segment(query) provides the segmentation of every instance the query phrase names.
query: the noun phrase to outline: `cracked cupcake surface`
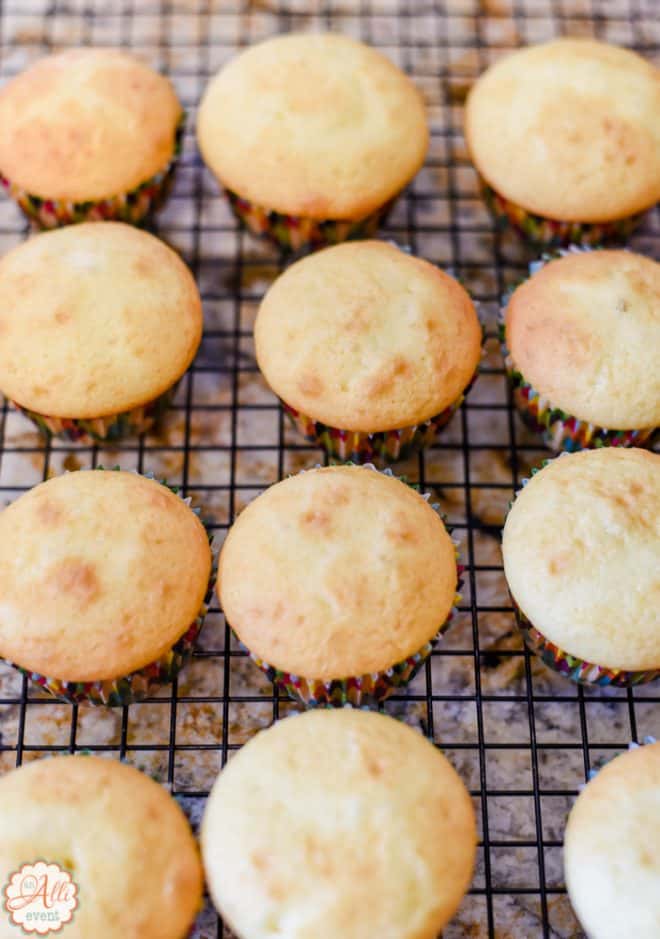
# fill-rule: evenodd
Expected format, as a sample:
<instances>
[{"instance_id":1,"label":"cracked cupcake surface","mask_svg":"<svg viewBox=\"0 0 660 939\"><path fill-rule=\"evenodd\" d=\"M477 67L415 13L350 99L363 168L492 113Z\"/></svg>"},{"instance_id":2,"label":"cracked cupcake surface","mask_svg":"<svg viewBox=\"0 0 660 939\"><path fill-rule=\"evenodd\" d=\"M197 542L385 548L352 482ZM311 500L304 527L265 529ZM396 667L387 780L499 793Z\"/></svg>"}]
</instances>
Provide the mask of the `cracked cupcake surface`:
<instances>
[{"instance_id":1,"label":"cracked cupcake surface","mask_svg":"<svg viewBox=\"0 0 660 939\"><path fill-rule=\"evenodd\" d=\"M660 455L636 448L620 449L612 447L559 456L532 475L515 499L506 519L503 535L504 571L525 640L548 666L574 680L595 684L634 685L660 677Z\"/></svg>"},{"instance_id":2,"label":"cracked cupcake surface","mask_svg":"<svg viewBox=\"0 0 660 939\"><path fill-rule=\"evenodd\" d=\"M310 440L323 446L330 456L343 460L383 463L399 459L414 450L432 443L438 430L452 417L474 378L481 355L481 329L471 297L457 281L433 265L385 242L369 241L332 247L294 263L269 289L259 309L255 326L257 362L269 386L280 397L298 429Z\"/></svg>"},{"instance_id":3,"label":"cracked cupcake surface","mask_svg":"<svg viewBox=\"0 0 660 939\"><path fill-rule=\"evenodd\" d=\"M153 692L160 683L171 680L188 657L203 621L211 573L211 552L207 532L197 516L179 496L158 481L120 470L81 471L56 477L28 491L0 514L0 655L44 689L65 700L110 705L127 704Z\"/></svg>"},{"instance_id":4,"label":"cracked cupcake surface","mask_svg":"<svg viewBox=\"0 0 660 939\"><path fill-rule=\"evenodd\" d=\"M629 251L571 251L531 265L531 276L513 291L505 305L501 334L506 369L512 384L514 402L526 423L542 435L547 446L557 451L607 446L649 446L655 438L660 421L660 321L657 313L660 302L660 263Z\"/></svg>"},{"instance_id":5,"label":"cracked cupcake surface","mask_svg":"<svg viewBox=\"0 0 660 939\"><path fill-rule=\"evenodd\" d=\"M344 35L296 33L272 38L249 48L224 66L208 85L200 106L197 127L198 143L206 164L227 191L235 213L252 232L266 236L285 249L294 250L321 246L373 234L391 203L422 167L430 139L422 96L407 76L377 51Z\"/></svg>"},{"instance_id":6,"label":"cracked cupcake surface","mask_svg":"<svg viewBox=\"0 0 660 939\"><path fill-rule=\"evenodd\" d=\"M139 60L117 49L85 48L58 53L38 61L7 84L0 92L0 123L4 129L0 143L0 182L37 227L52 228L76 222L109 219L137 223L165 200L180 149L184 114L171 83Z\"/></svg>"},{"instance_id":7,"label":"cracked cupcake surface","mask_svg":"<svg viewBox=\"0 0 660 939\"><path fill-rule=\"evenodd\" d=\"M163 414L175 387L193 359L202 336L202 305L193 276L175 252L150 234L119 222L86 223L36 235L0 259L0 390L48 436L53 435L82 443L109 442L150 430Z\"/></svg>"},{"instance_id":8,"label":"cracked cupcake surface","mask_svg":"<svg viewBox=\"0 0 660 939\"><path fill-rule=\"evenodd\" d=\"M218 594L227 621L259 667L286 692L310 705L368 704L383 699L412 678L451 619L456 605L459 574L455 547L441 517L418 492L400 480L369 467L337 466L310 470L272 486L242 512L226 539L219 559Z\"/></svg>"},{"instance_id":9,"label":"cracked cupcake surface","mask_svg":"<svg viewBox=\"0 0 660 939\"><path fill-rule=\"evenodd\" d=\"M660 72L654 65L629 50L593 40L565 38L525 48L499 60L478 79L468 96L465 113L465 137L472 161L485 184L487 201L499 221L506 220L534 244L557 245L571 243L594 244L604 240L624 240L644 213L660 200Z\"/></svg>"}]
</instances>

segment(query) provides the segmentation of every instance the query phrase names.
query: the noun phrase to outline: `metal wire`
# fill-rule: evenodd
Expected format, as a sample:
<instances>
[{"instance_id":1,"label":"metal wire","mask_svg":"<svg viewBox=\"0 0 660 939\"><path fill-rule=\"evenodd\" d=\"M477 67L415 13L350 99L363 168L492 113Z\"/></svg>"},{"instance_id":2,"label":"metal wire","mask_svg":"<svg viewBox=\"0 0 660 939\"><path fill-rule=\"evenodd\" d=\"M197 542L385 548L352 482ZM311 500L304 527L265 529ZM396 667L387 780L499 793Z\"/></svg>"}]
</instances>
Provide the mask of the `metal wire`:
<instances>
[{"instance_id":1,"label":"metal wire","mask_svg":"<svg viewBox=\"0 0 660 939\"><path fill-rule=\"evenodd\" d=\"M265 36L294 29L333 29L354 35L382 49L412 75L428 99L433 145L425 168L395 209L383 234L456 273L478 301L488 326L487 352L479 382L435 448L399 467L440 500L460 540L468 569L459 619L406 694L393 697L383 710L420 727L444 748L472 791L482 834L474 887L444 938L580 936L564 892L560 854L563 824L570 801L591 767L660 725L659 686L629 690L585 690L552 675L524 650L514 628L499 557L499 534L506 506L524 476L547 455L514 416L495 339L494 318L503 289L524 271L530 256L514 237L495 231L479 198L461 134L462 101L472 79L497 56L519 45L562 35L588 35L632 46L657 62L660 57L660 28L655 0L255 0L0 0L0 74L6 79L49 50L83 44L122 46L136 51L171 76L189 113L182 163L172 199L153 229L183 254L196 276L203 296L206 325L202 347L176 398L165 435L127 442L111 450L41 442L24 419L3 405L0 423L0 495L6 504L35 483L68 468L102 463L158 473L178 483L211 518L218 543L243 505L269 484L297 469L324 461L320 451L302 442L286 425L280 408L257 374L250 331L257 303L286 260L239 230L194 148L194 110L209 76L241 48ZM253 732L292 710L233 645L217 605L212 607L199 651L178 681L155 697L115 712L65 706L46 698L9 668L0 667L0 771L49 753L88 750L131 761L169 785L196 824L216 772ZM0 205L0 251L20 241L28 231L6 199ZM660 255L660 217L656 210L632 244L652 257ZM231 935L208 905L195 928L198 939Z\"/></svg>"}]
</instances>

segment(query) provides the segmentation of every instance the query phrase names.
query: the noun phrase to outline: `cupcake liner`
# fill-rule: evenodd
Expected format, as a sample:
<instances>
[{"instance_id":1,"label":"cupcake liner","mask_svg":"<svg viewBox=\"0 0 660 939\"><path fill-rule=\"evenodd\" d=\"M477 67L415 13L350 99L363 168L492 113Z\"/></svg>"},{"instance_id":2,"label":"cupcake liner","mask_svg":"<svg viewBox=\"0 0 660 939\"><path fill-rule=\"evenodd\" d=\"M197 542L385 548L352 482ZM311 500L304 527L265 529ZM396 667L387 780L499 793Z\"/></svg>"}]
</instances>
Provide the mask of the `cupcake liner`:
<instances>
[{"instance_id":1,"label":"cupcake liner","mask_svg":"<svg viewBox=\"0 0 660 939\"><path fill-rule=\"evenodd\" d=\"M300 251L306 249L314 249L332 245L348 240L368 238L374 235L387 216L396 198L359 220L319 220L302 216L293 216L276 212L255 204L226 189L227 196L234 214L253 234L267 238L286 251Z\"/></svg>"},{"instance_id":2,"label":"cupcake liner","mask_svg":"<svg viewBox=\"0 0 660 939\"><path fill-rule=\"evenodd\" d=\"M169 195L182 146L185 121L185 114L176 129L173 155L167 165L159 172L130 191L105 199L79 202L61 199L47 199L31 194L0 173L0 184L17 204L36 228L51 229L70 224L93 221L115 220L137 225L148 215L162 206Z\"/></svg>"},{"instance_id":3,"label":"cupcake liner","mask_svg":"<svg viewBox=\"0 0 660 939\"><path fill-rule=\"evenodd\" d=\"M247 648L232 629L233 634L244 651L273 684L308 707L339 707L343 706L368 707L384 700L411 681L428 658L442 636L450 626L462 598L460 592L464 568L461 564L457 541L452 538L457 567L458 582L452 607L436 634L416 652L385 670L367 674L326 681L300 676L275 668ZM451 536L451 531L438 504L430 503L430 494L425 492L422 496L440 516L447 531ZM394 477L417 491L419 487L408 482L405 477ZM380 472L372 463L360 466L366 470ZM393 476L392 470L381 471L386 475Z\"/></svg>"},{"instance_id":4,"label":"cupcake liner","mask_svg":"<svg viewBox=\"0 0 660 939\"><path fill-rule=\"evenodd\" d=\"M190 657L197 639L201 631L206 613L206 604L200 610L198 616L185 633L170 650L157 660L130 674L114 680L102 680L90 682L69 682L49 677L27 670L12 662L7 663L29 678L33 682L59 700L67 703L101 705L113 707L127 705L150 695L163 684L170 683Z\"/></svg>"},{"instance_id":5,"label":"cupcake liner","mask_svg":"<svg viewBox=\"0 0 660 939\"><path fill-rule=\"evenodd\" d=\"M542 436L545 444L550 450L572 452L583 449L611 446L626 447L650 447L654 441L658 427L621 430L604 428L590 422L582 420L553 405L550 400L535 389L525 378L515 365L506 342L505 310L515 286L507 292L503 299L498 324L499 341L507 376L511 385L514 403L525 425ZM549 261L576 251L589 249L573 247L567 251L562 250L546 255L529 265L530 276L540 269Z\"/></svg>"},{"instance_id":6,"label":"cupcake liner","mask_svg":"<svg viewBox=\"0 0 660 939\"><path fill-rule=\"evenodd\" d=\"M602 686L630 687L650 682L660 677L660 669L638 670L613 669L586 661L570 654L553 643L534 627L512 598L512 603L519 629L527 646L550 668L577 683Z\"/></svg>"},{"instance_id":7,"label":"cupcake liner","mask_svg":"<svg viewBox=\"0 0 660 939\"><path fill-rule=\"evenodd\" d=\"M212 595L216 566L214 561L203 603L195 619L173 647L157 659L130 674L113 679L82 682L65 681L28 670L8 660L3 660L55 698L66 703L116 707L128 705L153 694L160 686L171 682L190 658L201 631ZM146 477L157 481L181 498L194 514L198 516L204 525L210 544L213 540L213 535L202 518L199 508L192 508L190 497L180 497L180 488L159 480L151 473L146 473ZM105 469L99 465L98 470Z\"/></svg>"},{"instance_id":8,"label":"cupcake liner","mask_svg":"<svg viewBox=\"0 0 660 939\"><path fill-rule=\"evenodd\" d=\"M342 461L353 461L357 463L375 463L380 465L401 460L433 443L438 432L449 422L468 394L477 377L476 372L469 384L454 402L437 415L424 422L403 428L372 433L344 430L326 425L282 402L284 410L298 431L309 441L324 448L329 457Z\"/></svg>"},{"instance_id":9,"label":"cupcake liner","mask_svg":"<svg viewBox=\"0 0 660 939\"><path fill-rule=\"evenodd\" d=\"M174 396L179 382L152 401L139 407L112 415L96 418L64 418L48 416L29 410L15 401L11 402L16 409L32 421L46 438L54 436L62 440L75 442L90 446L96 444L112 443L131 436L138 436L152 429L160 423Z\"/></svg>"},{"instance_id":10,"label":"cupcake liner","mask_svg":"<svg viewBox=\"0 0 660 939\"><path fill-rule=\"evenodd\" d=\"M553 643L535 627L521 609L510 591L509 595L518 627L527 646L534 653L550 668L577 683L603 686L629 687L650 682L660 677L660 669L642 670L632 670L614 669L592 663L572 655ZM544 459L541 465L532 469L530 479L553 461ZM529 477L521 481L521 491L529 481ZM509 511L515 500L515 497L508 505Z\"/></svg>"},{"instance_id":11,"label":"cupcake liner","mask_svg":"<svg viewBox=\"0 0 660 939\"><path fill-rule=\"evenodd\" d=\"M626 218L603 223L585 223L556 220L531 213L515 203L505 198L481 179L481 187L484 200L499 227L511 227L533 244L537 246L548 247L564 246L575 244L596 246L605 243L618 243L625 242L647 213L648 210Z\"/></svg>"}]
</instances>

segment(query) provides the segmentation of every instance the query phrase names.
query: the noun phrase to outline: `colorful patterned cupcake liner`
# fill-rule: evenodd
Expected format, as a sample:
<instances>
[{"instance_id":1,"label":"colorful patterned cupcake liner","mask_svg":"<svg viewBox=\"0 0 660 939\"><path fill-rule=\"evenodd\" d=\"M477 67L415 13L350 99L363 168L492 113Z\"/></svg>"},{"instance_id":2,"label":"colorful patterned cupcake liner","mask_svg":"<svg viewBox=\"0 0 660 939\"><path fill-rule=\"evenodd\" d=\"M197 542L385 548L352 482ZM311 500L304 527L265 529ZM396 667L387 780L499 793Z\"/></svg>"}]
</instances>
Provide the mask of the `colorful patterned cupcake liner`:
<instances>
[{"instance_id":1,"label":"colorful patterned cupcake liner","mask_svg":"<svg viewBox=\"0 0 660 939\"><path fill-rule=\"evenodd\" d=\"M535 389L524 377L515 365L506 342L506 329L505 318L506 308L513 292L525 279L509 289L503 299L498 324L499 339L506 372L511 385L514 403L525 425L534 432L541 435L546 446L551 450L571 452L583 449L612 446L625 447L651 447L659 430L655 427L623 430L608 429L578 418L553 405L550 400ZM551 260L582 250L590 249L573 247L567 250L560 250L543 256L529 265L529 276L533 275Z\"/></svg>"},{"instance_id":2,"label":"colorful patterned cupcake liner","mask_svg":"<svg viewBox=\"0 0 660 939\"><path fill-rule=\"evenodd\" d=\"M19 206L36 228L51 229L66 225L84 222L114 220L138 225L146 216L159 209L167 199L172 186L176 168L182 147L185 119L184 114L176 128L174 150L169 162L162 170L129 192L105 199L79 202L61 199L51 200L34 195L12 182L0 172L0 183L7 193Z\"/></svg>"},{"instance_id":3,"label":"colorful patterned cupcake liner","mask_svg":"<svg viewBox=\"0 0 660 939\"><path fill-rule=\"evenodd\" d=\"M296 410L282 400L284 410L300 433L310 442L323 447L329 457L341 461L384 464L401 460L433 443L439 431L448 424L465 399L477 377L476 372L468 386L454 402L437 415L422 423L403 428L372 433L344 430L328 426Z\"/></svg>"},{"instance_id":4,"label":"colorful patterned cupcake liner","mask_svg":"<svg viewBox=\"0 0 660 939\"><path fill-rule=\"evenodd\" d=\"M457 541L452 538L457 569L458 580L452 607L436 634L416 652L385 670L362 675L326 681L299 676L272 666L247 648L232 629L233 634L244 651L273 684L308 707L340 707L344 706L367 707L374 706L408 684L416 675L454 619L461 600L462 575L465 569L460 562L460 554ZM390 469L380 470L372 464L351 464L370 471L380 472L397 479L419 493L419 486L408 481L406 477L395 477ZM449 535L452 531L438 505L430 502L430 493L420 493L442 520Z\"/></svg>"},{"instance_id":5,"label":"colorful patterned cupcake liner","mask_svg":"<svg viewBox=\"0 0 660 939\"><path fill-rule=\"evenodd\" d=\"M225 190L234 214L253 234L267 238L286 251L300 251L334 245L347 240L362 239L372 237L385 220L396 198L359 220L319 220L302 216L293 216L269 210L245 199L230 190Z\"/></svg>"},{"instance_id":6,"label":"colorful patterned cupcake liner","mask_svg":"<svg viewBox=\"0 0 660 939\"><path fill-rule=\"evenodd\" d=\"M513 599L512 601L518 627L526 644L548 667L577 683L601 686L630 687L650 682L660 677L660 669L632 670L614 669L588 662L572 655L553 643L534 627Z\"/></svg>"},{"instance_id":7,"label":"colorful patterned cupcake liner","mask_svg":"<svg viewBox=\"0 0 660 939\"><path fill-rule=\"evenodd\" d=\"M41 688L59 700L67 703L101 705L113 707L127 705L150 695L163 684L170 683L190 657L197 639L201 631L206 611L204 605L195 621L171 649L157 660L130 674L117 679L85 682L70 682L48 677L25 669L11 662L7 662Z\"/></svg>"},{"instance_id":8,"label":"colorful patterned cupcake liner","mask_svg":"<svg viewBox=\"0 0 660 939\"><path fill-rule=\"evenodd\" d=\"M555 220L531 213L515 203L505 198L486 183L482 177L481 188L484 199L499 228L512 227L534 245L542 247L554 247L575 244L595 246L606 243L622 243L626 241L645 216L647 211L626 218L604 223L582 223Z\"/></svg>"},{"instance_id":9,"label":"colorful patterned cupcake liner","mask_svg":"<svg viewBox=\"0 0 660 939\"><path fill-rule=\"evenodd\" d=\"M216 567L214 562L211 572L204 601L195 619L185 632L170 649L157 659L130 674L114 679L80 682L66 681L36 673L8 660L3 660L55 698L66 703L116 707L125 706L151 695L163 684L171 683L190 658L202 629L213 589ZM199 508L192 508L190 497L183 498L180 494L180 488L159 480L150 472L144 476L159 482L179 497L201 519L211 545L214 537L201 516ZM96 470L104 470L100 465Z\"/></svg>"},{"instance_id":10,"label":"colorful patterned cupcake liner","mask_svg":"<svg viewBox=\"0 0 660 939\"><path fill-rule=\"evenodd\" d=\"M13 406L32 421L47 439L53 436L63 440L88 445L113 443L130 436L138 436L154 428L160 423L174 396L178 385L178 381L174 386L154 400L145 405L120 413L103 417L86 419L53 417L34 412L13 401Z\"/></svg>"}]
</instances>

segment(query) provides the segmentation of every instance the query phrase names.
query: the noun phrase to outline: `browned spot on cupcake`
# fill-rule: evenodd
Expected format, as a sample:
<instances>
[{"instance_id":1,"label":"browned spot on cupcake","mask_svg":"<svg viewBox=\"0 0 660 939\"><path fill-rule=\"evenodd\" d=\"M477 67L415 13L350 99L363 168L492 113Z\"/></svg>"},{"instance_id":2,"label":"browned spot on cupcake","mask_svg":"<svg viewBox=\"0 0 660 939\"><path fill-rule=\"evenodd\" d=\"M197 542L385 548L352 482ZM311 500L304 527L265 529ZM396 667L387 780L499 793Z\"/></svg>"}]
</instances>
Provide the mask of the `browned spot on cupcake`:
<instances>
[{"instance_id":1,"label":"browned spot on cupcake","mask_svg":"<svg viewBox=\"0 0 660 939\"><path fill-rule=\"evenodd\" d=\"M270 864L268 856L260 852L251 852L250 859L253 865L258 871L263 872L269 868Z\"/></svg>"},{"instance_id":2,"label":"browned spot on cupcake","mask_svg":"<svg viewBox=\"0 0 660 939\"><path fill-rule=\"evenodd\" d=\"M57 526L63 517L63 513L61 507L55 502L49 499L43 499L38 502L36 515L45 527Z\"/></svg>"},{"instance_id":3,"label":"browned spot on cupcake","mask_svg":"<svg viewBox=\"0 0 660 939\"><path fill-rule=\"evenodd\" d=\"M413 544L419 542L419 536L414 527L410 523L407 516L404 512L395 512L392 516L385 530L385 537L389 540L395 543L406 543Z\"/></svg>"},{"instance_id":4,"label":"browned spot on cupcake","mask_svg":"<svg viewBox=\"0 0 660 939\"><path fill-rule=\"evenodd\" d=\"M327 876L331 876L333 871L333 863L332 852L329 853L323 841L313 834L307 833L304 837L305 854L308 862L312 865L317 873Z\"/></svg>"},{"instance_id":5,"label":"browned spot on cupcake","mask_svg":"<svg viewBox=\"0 0 660 939\"><path fill-rule=\"evenodd\" d=\"M302 375L298 382L298 387L302 394L312 397L318 397L323 393L324 385L318 376L308 372Z\"/></svg>"},{"instance_id":6,"label":"browned spot on cupcake","mask_svg":"<svg viewBox=\"0 0 660 939\"><path fill-rule=\"evenodd\" d=\"M46 579L47 585L58 592L72 595L81 607L85 608L93 602L100 594L101 588L94 565L75 557L68 557L59 562L52 568Z\"/></svg>"},{"instance_id":7,"label":"browned spot on cupcake","mask_svg":"<svg viewBox=\"0 0 660 939\"><path fill-rule=\"evenodd\" d=\"M373 778L379 778L385 773L385 766L375 757L371 756L367 756L365 761L367 774Z\"/></svg>"},{"instance_id":8,"label":"browned spot on cupcake","mask_svg":"<svg viewBox=\"0 0 660 939\"><path fill-rule=\"evenodd\" d=\"M333 505L334 506L347 505L350 501L350 493L347 487L342 483L336 480L334 485L329 488L329 497Z\"/></svg>"},{"instance_id":9,"label":"browned spot on cupcake","mask_svg":"<svg viewBox=\"0 0 660 939\"><path fill-rule=\"evenodd\" d=\"M557 575L565 573L570 568L571 560L567 553L560 553L550 558L548 562L548 569L550 574Z\"/></svg>"},{"instance_id":10,"label":"browned spot on cupcake","mask_svg":"<svg viewBox=\"0 0 660 939\"><path fill-rule=\"evenodd\" d=\"M367 309L359 306L354 309L349 311L343 321L345 330L350 333L363 334L367 332L371 324L371 318Z\"/></svg>"},{"instance_id":11,"label":"browned spot on cupcake","mask_svg":"<svg viewBox=\"0 0 660 939\"><path fill-rule=\"evenodd\" d=\"M69 311L65 309L60 307L55 311L54 315L54 319L56 323L60 325L64 325L68 323L72 320L72 315Z\"/></svg>"},{"instance_id":12,"label":"browned spot on cupcake","mask_svg":"<svg viewBox=\"0 0 660 939\"><path fill-rule=\"evenodd\" d=\"M328 532L331 526L331 514L323 510L311 509L300 516L301 523L305 526L321 531Z\"/></svg>"},{"instance_id":13,"label":"browned spot on cupcake","mask_svg":"<svg viewBox=\"0 0 660 939\"><path fill-rule=\"evenodd\" d=\"M275 877L272 877L266 881L266 888L269 895L275 902L280 902L286 900L289 890L286 884L282 880Z\"/></svg>"},{"instance_id":14,"label":"browned spot on cupcake","mask_svg":"<svg viewBox=\"0 0 660 939\"><path fill-rule=\"evenodd\" d=\"M158 484L154 486L149 486L148 501L150 504L158 508L167 509L171 506L170 492L163 486Z\"/></svg>"},{"instance_id":15,"label":"browned spot on cupcake","mask_svg":"<svg viewBox=\"0 0 660 939\"><path fill-rule=\"evenodd\" d=\"M652 313L660 319L660 278L656 276L654 271L650 271L645 267L641 268L633 268L626 271L626 277L633 291L642 295L647 294L649 301L649 307Z\"/></svg>"},{"instance_id":16,"label":"browned spot on cupcake","mask_svg":"<svg viewBox=\"0 0 660 939\"><path fill-rule=\"evenodd\" d=\"M376 396L382 394L387 391L396 380L409 374L411 370L409 362L401 356L395 356L378 369L376 373L366 379L365 384L365 389L368 394Z\"/></svg>"},{"instance_id":17,"label":"browned spot on cupcake","mask_svg":"<svg viewBox=\"0 0 660 939\"><path fill-rule=\"evenodd\" d=\"M133 271L139 276L146 277L150 277L154 274L155 266L154 258L150 255L144 254L138 254L134 259L132 265Z\"/></svg>"}]
</instances>

